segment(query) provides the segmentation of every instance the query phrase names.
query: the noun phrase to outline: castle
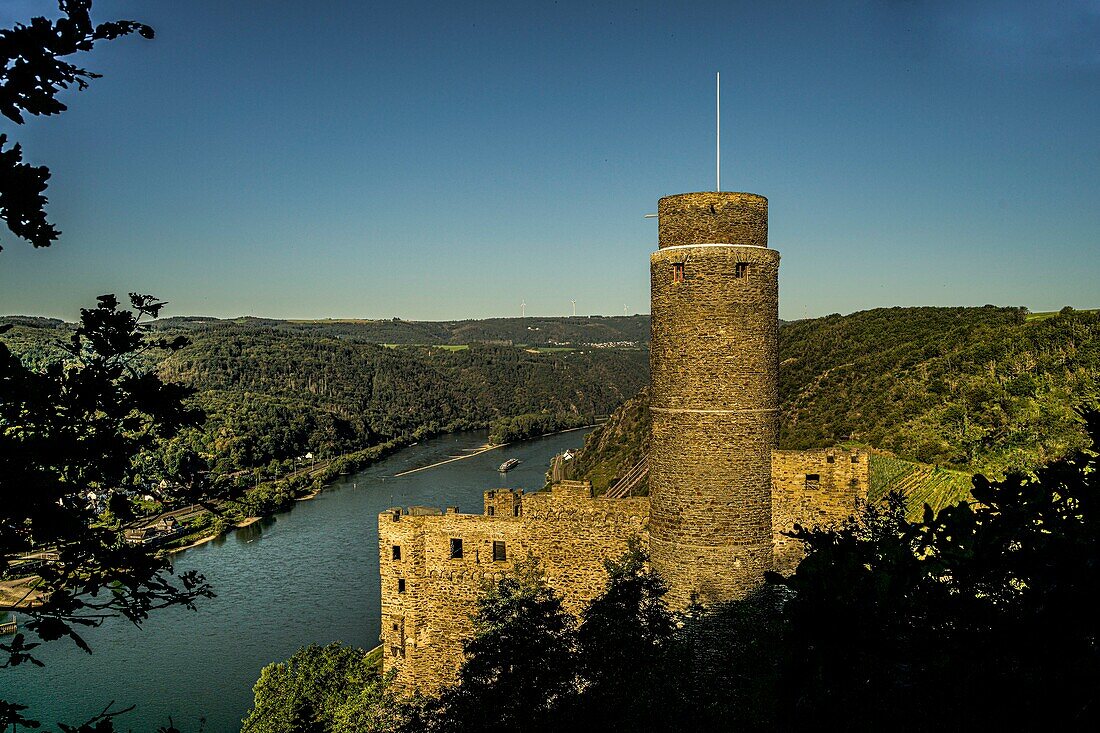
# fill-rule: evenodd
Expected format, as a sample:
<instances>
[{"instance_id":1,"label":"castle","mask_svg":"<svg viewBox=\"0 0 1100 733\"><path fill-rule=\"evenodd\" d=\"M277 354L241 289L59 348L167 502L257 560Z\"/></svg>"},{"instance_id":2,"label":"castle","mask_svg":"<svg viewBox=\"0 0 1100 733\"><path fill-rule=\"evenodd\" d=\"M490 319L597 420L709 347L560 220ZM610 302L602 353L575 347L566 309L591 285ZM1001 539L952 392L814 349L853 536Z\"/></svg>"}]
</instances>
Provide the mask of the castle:
<instances>
[{"instance_id":1,"label":"castle","mask_svg":"<svg viewBox=\"0 0 1100 733\"><path fill-rule=\"evenodd\" d=\"M605 588L604 560L620 556L634 537L647 546L652 564L669 586L667 601L675 609L694 601L706 604L739 598L761 583L766 570L791 571L800 558L800 544L783 534L796 524L825 524L847 518L868 493L868 454L859 450L776 451L778 429L778 252L768 248L767 198L749 193L699 192L661 198L658 210L658 250L651 255L651 436L648 497L595 498L588 482L563 481L542 492L526 494L521 490L486 491L481 515L419 507L389 509L379 516L382 634L385 670L396 668L399 689L427 692L454 681L482 587L510 573L515 562L534 555L568 611L576 615Z\"/></svg>"}]
</instances>

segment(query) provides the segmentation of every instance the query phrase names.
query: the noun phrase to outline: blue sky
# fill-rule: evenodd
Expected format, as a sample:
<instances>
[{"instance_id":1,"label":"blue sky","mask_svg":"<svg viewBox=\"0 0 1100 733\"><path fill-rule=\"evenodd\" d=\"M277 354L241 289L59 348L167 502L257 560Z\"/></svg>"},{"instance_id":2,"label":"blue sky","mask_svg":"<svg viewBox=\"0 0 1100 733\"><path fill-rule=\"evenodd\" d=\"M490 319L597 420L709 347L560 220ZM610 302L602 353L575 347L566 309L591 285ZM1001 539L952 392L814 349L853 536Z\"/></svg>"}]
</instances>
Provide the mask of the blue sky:
<instances>
[{"instance_id":1,"label":"blue sky","mask_svg":"<svg viewBox=\"0 0 1100 733\"><path fill-rule=\"evenodd\" d=\"M530 316L578 313L648 312L648 255L656 246L656 223L643 217L662 195L714 188L713 73L723 72L723 189L758 192L770 199L771 246L781 251L781 316L790 319L890 305L1024 305L1036 310L1100 305L1100 2L770 2L766 3L418 2L96 1L93 11L102 20L129 16L155 26L156 40L125 39L101 46L80 61L105 76L84 92L67 94L68 113L0 129L22 143L28 158L53 169L49 212L64 236L52 249L37 250L0 232L0 311L73 318L101 292L147 291L171 302L170 314L437 319L517 315L524 299ZM0 24L57 12L50 0L6 0L0 7Z\"/></svg>"}]
</instances>

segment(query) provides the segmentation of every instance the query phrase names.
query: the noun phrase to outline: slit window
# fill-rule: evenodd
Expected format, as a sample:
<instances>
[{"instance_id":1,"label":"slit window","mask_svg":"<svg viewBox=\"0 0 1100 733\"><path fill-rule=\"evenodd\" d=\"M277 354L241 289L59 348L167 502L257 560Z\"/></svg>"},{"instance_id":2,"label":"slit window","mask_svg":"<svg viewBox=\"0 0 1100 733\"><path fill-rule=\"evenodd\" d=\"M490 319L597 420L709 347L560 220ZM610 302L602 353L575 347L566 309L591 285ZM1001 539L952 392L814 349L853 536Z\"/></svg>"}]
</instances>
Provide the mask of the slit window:
<instances>
[{"instance_id":1,"label":"slit window","mask_svg":"<svg viewBox=\"0 0 1100 733\"><path fill-rule=\"evenodd\" d=\"M462 539L458 538L452 538L450 541L450 559L461 559L463 556L463 546Z\"/></svg>"},{"instance_id":2,"label":"slit window","mask_svg":"<svg viewBox=\"0 0 1100 733\"><path fill-rule=\"evenodd\" d=\"M493 541L493 558L494 562L501 562L507 560L506 545L504 541Z\"/></svg>"},{"instance_id":3,"label":"slit window","mask_svg":"<svg viewBox=\"0 0 1100 733\"><path fill-rule=\"evenodd\" d=\"M397 583L398 593L405 593L406 589L406 580L403 578L399 578Z\"/></svg>"},{"instance_id":4,"label":"slit window","mask_svg":"<svg viewBox=\"0 0 1100 733\"><path fill-rule=\"evenodd\" d=\"M820 483L820 474L805 474L805 483L806 487L811 488L817 488Z\"/></svg>"},{"instance_id":5,"label":"slit window","mask_svg":"<svg viewBox=\"0 0 1100 733\"><path fill-rule=\"evenodd\" d=\"M392 560L397 561L401 560L401 549L400 545L392 545Z\"/></svg>"},{"instance_id":6,"label":"slit window","mask_svg":"<svg viewBox=\"0 0 1100 733\"><path fill-rule=\"evenodd\" d=\"M515 517L519 517L521 512L521 508L519 504L515 504L513 508L513 513Z\"/></svg>"},{"instance_id":7,"label":"slit window","mask_svg":"<svg viewBox=\"0 0 1100 733\"><path fill-rule=\"evenodd\" d=\"M684 282L685 272L685 263L681 262L675 262L673 265L673 282L676 283Z\"/></svg>"},{"instance_id":8,"label":"slit window","mask_svg":"<svg viewBox=\"0 0 1100 733\"><path fill-rule=\"evenodd\" d=\"M495 514L495 507L491 506L487 507L487 512L488 516L494 516Z\"/></svg>"},{"instance_id":9,"label":"slit window","mask_svg":"<svg viewBox=\"0 0 1100 733\"><path fill-rule=\"evenodd\" d=\"M735 263L734 278L744 278L748 276L749 272L749 263L741 262Z\"/></svg>"}]
</instances>

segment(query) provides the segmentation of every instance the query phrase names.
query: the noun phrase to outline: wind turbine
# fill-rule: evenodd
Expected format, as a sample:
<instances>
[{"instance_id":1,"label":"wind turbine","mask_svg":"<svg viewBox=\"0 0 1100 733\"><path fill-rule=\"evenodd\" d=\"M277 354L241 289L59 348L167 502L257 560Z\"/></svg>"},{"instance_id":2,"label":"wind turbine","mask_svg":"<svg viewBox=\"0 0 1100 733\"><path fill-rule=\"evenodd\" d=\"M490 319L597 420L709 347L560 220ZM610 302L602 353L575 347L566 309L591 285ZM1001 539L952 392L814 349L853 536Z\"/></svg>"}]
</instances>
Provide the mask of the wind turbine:
<instances>
[{"instance_id":1,"label":"wind turbine","mask_svg":"<svg viewBox=\"0 0 1100 733\"><path fill-rule=\"evenodd\" d=\"M572 316L576 317L576 301L577 300L573 299L571 300L572 306Z\"/></svg>"},{"instance_id":2,"label":"wind turbine","mask_svg":"<svg viewBox=\"0 0 1100 733\"><path fill-rule=\"evenodd\" d=\"M521 317L525 317L525 309L526 305L525 301L522 301L520 305L521 309Z\"/></svg>"}]
</instances>

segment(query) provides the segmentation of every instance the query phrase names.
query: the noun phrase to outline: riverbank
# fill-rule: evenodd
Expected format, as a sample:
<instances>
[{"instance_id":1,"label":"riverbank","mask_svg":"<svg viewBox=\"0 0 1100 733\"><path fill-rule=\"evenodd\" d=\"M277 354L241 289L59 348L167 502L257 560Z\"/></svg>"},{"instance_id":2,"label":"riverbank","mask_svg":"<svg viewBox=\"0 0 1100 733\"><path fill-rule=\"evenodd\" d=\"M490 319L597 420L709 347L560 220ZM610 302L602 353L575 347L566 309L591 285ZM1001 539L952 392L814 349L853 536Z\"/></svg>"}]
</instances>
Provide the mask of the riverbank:
<instances>
[{"instance_id":1,"label":"riverbank","mask_svg":"<svg viewBox=\"0 0 1100 733\"><path fill-rule=\"evenodd\" d=\"M172 547L165 552L170 555L199 546L217 539L227 532L249 526L263 518L261 517L249 517L244 520L235 523L230 527L222 531L204 536L194 541L179 547Z\"/></svg>"}]
</instances>

